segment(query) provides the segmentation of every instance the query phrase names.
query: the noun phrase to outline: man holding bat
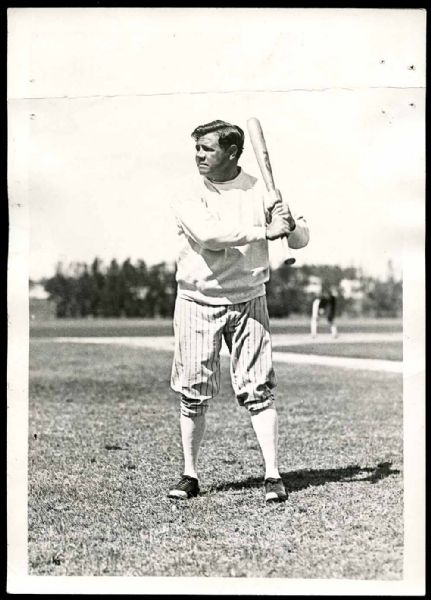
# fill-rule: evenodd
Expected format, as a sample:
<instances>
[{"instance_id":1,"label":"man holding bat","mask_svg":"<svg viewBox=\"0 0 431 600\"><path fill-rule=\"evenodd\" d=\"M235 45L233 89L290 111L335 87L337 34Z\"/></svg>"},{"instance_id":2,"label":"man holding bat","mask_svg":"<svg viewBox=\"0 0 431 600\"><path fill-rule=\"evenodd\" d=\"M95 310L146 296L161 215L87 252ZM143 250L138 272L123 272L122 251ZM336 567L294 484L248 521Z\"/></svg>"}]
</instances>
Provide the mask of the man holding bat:
<instances>
[{"instance_id":1,"label":"man holding bat","mask_svg":"<svg viewBox=\"0 0 431 600\"><path fill-rule=\"evenodd\" d=\"M276 382L271 353L271 342L264 284L269 278L268 241L287 237L290 248L300 248L308 244L309 234L307 224L302 217L293 218L277 190L266 187L254 177L244 172L238 164L244 145L244 132L237 126L221 121L214 121L193 130L192 137L195 141L195 156L199 175L186 181L172 205L177 224L179 248L176 277L178 286L174 318L175 348L170 387L179 394L181 410L180 421L184 461L183 477L168 492L170 498L188 498L199 495L197 460L206 425L205 415L211 400L219 392L220 374L219 355L223 338L231 354L231 381L238 403L247 409L262 452L265 465L265 497L267 502L286 500L287 496L278 468L278 423L273 394ZM255 152L264 141L257 140L253 135ZM266 162L259 162L261 169L270 168L268 156Z\"/></svg>"}]
</instances>

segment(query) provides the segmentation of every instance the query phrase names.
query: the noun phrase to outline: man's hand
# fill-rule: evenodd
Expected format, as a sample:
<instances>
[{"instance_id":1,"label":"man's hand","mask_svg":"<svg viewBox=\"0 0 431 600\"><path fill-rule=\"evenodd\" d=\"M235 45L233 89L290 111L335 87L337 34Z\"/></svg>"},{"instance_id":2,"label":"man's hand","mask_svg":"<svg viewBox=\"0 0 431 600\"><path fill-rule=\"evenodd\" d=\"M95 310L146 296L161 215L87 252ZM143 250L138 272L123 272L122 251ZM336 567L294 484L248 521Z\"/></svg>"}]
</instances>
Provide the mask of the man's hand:
<instances>
[{"instance_id":1,"label":"man's hand","mask_svg":"<svg viewBox=\"0 0 431 600\"><path fill-rule=\"evenodd\" d=\"M295 221L293 217L287 204L283 202L281 194L279 190L275 189L267 192L265 200L265 206L266 222L269 223L271 222L273 214L278 214L288 219L291 233L296 227Z\"/></svg>"},{"instance_id":2,"label":"man's hand","mask_svg":"<svg viewBox=\"0 0 431 600\"><path fill-rule=\"evenodd\" d=\"M275 215L279 216L286 220L289 226L289 234L295 229L296 225L295 221L292 215L288 206L281 201L277 201L273 206L269 213L267 213L266 222L269 223L273 220L274 216Z\"/></svg>"},{"instance_id":3,"label":"man's hand","mask_svg":"<svg viewBox=\"0 0 431 600\"><path fill-rule=\"evenodd\" d=\"M286 236L288 236L291 231L288 218L285 214L280 214L277 212L273 211L272 216L271 222L266 225L266 238L270 240L274 240Z\"/></svg>"}]
</instances>

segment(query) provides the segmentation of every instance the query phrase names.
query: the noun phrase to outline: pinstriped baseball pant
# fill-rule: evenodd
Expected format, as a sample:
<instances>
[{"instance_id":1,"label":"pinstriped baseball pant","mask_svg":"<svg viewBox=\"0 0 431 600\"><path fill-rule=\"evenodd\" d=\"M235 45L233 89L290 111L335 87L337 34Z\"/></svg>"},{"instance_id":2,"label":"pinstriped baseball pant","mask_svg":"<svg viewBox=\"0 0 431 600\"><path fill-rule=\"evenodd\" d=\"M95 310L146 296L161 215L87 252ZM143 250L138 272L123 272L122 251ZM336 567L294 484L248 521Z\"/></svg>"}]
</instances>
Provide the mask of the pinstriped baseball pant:
<instances>
[{"instance_id":1,"label":"pinstriped baseball pant","mask_svg":"<svg viewBox=\"0 0 431 600\"><path fill-rule=\"evenodd\" d=\"M220 351L223 338L230 352L230 367L231 381L238 403L251 411L259 410L271 405L274 401L272 390L276 385L275 375L272 363L272 356L266 296L262 296L243 303L219 306L212 306L177 297L174 318L175 350L171 378L171 388L181 395L181 413L190 416L204 413L207 409L209 400L218 394L220 385Z\"/></svg>"}]
</instances>

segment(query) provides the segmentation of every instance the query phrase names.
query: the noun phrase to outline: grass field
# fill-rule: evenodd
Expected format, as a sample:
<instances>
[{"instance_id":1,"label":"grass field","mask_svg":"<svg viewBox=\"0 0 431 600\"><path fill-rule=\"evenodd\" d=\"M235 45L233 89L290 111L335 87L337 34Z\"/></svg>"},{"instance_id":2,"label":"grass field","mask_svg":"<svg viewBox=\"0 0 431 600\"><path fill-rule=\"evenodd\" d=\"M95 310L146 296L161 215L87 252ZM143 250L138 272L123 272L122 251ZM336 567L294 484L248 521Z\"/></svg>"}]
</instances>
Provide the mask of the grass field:
<instances>
[{"instance_id":1,"label":"grass field","mask_svg":"<svg viewBox=\"0 0 431 600\"><path fill-rule=\"evenodd\" d=\"M169 390L170 352L120 346L59 343L34 336L30 345L29 512L29 553L30 575L118 575L386 579L402 578L403 536L402 431L402 376L397 374L337 369L317 366L277 364L281 470L290 495L286 505L265 506L262 484L262 460L247 413L237 407L229 383L227 363L223 358L222 390L208 414L208 428L201 454L201 496L188 502L175 502L166 497L167 488L182 472L177 400Z\"/></svg>"},{"instance_id":2,"label":"grass field","mask_svg":"<svg viewBox=\"0 0 431 600\"><path fill-rule=\"evenodd\" d=\"M132 336L173 336L172 319L55 319L55 320L39 321L35 320L30 323L30 329L31 337L98 336L108 337L113 336L127 337ZM402 332L402 321L398 319L341 319L337 321L339 333L360 332ZM310 332L310 323L309 319L302 317L285 319L271 319L271 333L290 333L295 334ZM327 328L323 325L318 329L326 332Z\"/></svg>"}]
</instances>

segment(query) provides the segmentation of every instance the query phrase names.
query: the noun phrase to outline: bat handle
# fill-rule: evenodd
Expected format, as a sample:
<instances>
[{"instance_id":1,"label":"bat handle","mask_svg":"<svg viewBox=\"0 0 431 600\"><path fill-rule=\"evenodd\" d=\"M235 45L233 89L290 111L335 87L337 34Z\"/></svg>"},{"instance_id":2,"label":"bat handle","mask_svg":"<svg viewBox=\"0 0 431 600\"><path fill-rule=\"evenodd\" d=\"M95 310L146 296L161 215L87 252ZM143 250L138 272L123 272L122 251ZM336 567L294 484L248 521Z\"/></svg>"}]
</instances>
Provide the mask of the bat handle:
<instances>
[{"instance_id":1,"label":"bat handle","mask_svg":"<svg viewBox=\"0 0 431 600\"><path fill-rule=\"evenodd\" d=\"M286 265L290 265L295 264L296 260L293 256L291 248L288 245L288 241L286 237L282 238L281 239L282 247L283 247L284 263Z\"/></svg>"}]
</instances>

